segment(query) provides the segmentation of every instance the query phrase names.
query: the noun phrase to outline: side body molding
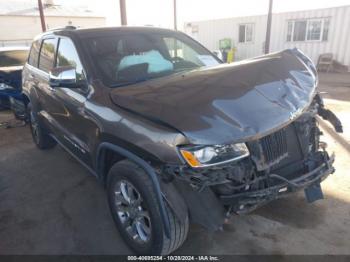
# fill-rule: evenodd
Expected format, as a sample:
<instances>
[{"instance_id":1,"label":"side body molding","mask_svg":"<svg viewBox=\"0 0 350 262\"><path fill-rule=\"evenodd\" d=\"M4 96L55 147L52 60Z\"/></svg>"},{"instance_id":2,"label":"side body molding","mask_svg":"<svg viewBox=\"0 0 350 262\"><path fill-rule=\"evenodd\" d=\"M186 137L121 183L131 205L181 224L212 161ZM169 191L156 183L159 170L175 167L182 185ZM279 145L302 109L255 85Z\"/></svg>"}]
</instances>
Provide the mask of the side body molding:
<instances>
[{"instance_id":1,"label":"side body molding","mask_svg":"<svg viewBox=\"0 0 350 262\"><path fill-rule=\"evenodd\" d=\"M98 174L102 174L103 166L100 160L103 159L103 153L104 149L108 149L113 151L121 155L143 168L146 173L150 178L152 182L155 192L157 200L159 206L164 227L167 238L170 238L170 222L166 212L165 207L163 200L160 184L157 175L152 167L145 161L136 155L125 149L116 145L106 142L102 142L99 146L97 150L97 170Z\"/></svg>"}]
</instances>

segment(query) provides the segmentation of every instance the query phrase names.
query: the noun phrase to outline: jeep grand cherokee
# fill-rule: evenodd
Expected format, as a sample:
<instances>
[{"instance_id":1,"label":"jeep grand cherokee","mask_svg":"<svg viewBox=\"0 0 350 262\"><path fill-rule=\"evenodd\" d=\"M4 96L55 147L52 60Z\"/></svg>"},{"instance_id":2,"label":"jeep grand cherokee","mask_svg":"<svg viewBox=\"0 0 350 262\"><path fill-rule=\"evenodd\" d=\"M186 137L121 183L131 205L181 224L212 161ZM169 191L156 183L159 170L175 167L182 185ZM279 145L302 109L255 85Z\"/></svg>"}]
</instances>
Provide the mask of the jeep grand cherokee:
<instances>
[{"instance_id":1,"label":"jeep grand cherokee","mask_svg":"<svg viewBox=\"0 0 350 262\"><path fill-rule=\"evenodd\" d=\"M318 127L318 115L330 121L337 131L342 131L341 124L334 114L325 108L317 91L317 73L310 59L298 50L287 50L231 64L224 64L200 44L183 33L154 28L123 27L115 28L81 29L67 28L50 31L39 36L33 42L28 60L23 71L23 89L33 140L39 149L47 149L59 144L70 153L106 187L110 208L116 225L125 241L138 254L168 254L179 248L186 238L190 222L201 224L210 230L220 229L225 220L233 214L246 213L270 201L302 189L310 202L322 198L321 181L335 171L332 165L334 158L325 151L325 144L319 141L321 133Z\"/></svg>"}]
</instances>

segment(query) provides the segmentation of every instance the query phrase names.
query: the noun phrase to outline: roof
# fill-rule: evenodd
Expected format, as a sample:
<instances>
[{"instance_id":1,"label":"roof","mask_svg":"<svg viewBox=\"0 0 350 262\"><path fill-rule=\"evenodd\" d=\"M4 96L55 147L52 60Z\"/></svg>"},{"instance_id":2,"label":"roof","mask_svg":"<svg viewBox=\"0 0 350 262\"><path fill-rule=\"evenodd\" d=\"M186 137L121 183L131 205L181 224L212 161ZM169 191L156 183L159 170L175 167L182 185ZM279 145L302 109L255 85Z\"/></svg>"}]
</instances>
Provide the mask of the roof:
<instances>
[{"instance_id":1,"label":"roof","mask_svg":"<svg viewBox=\"0 0 350 262\"><path fill-rule=\"evenodd\" d=\"M170 29L158 27L148 26L118 26L116 27L105 27L85 28L78 28L74 31L76 31L80 34L90 33L99 32L112 32L114 31L131 32L175 32L175 31Z\"/></svg>"},{"instance_id":2,"label":"roof","mask_svg":"<svg viewBox=\"0 0 350 262\"><path fill-rule=\"evenodd\" d=\"M38 8L37 1L20 0L0 0L0 15L25 16L38 16L39 12ZM45 4L44 5L45 1L43 1L44 11L45 16L53 16L76 17L105 17L102 15L94 12L86 7L82 6L67 6L52 4Z\"/></svg>"},{"instance_id":3,"label":"roof","mask_svg":"<svg viewBox=\"0 0 350 262\"><path fill-rule=\"evenodd\" d=\"M160 32L165 33L183 33L180 31L176 31L168 29L155 27L145 26L121 26L119 27L107 27L85 28L78 28L74 29L70 28L59 28L47 31L37 36L35 39L39 39L43 36L51 34L62 35L78 35L84 37L89 37L99 35L108 35L109 33L118 32L122 32L145 33L143 32L152 33Z\"/></svg>"},{"instance_id":4,"label":"roof","mask_svg":"<svg viewBox=\"0 0 350 262\"><path fill-rule=\"evenodd\" d=\"M76 36L84 38L86 37L107 36L112 33L117 33L121 32L128 33L156 33L179 34L185 34L180 31L176 31L169 29L156 27L146 26L130 26L108 27L103 27L81 28L76 28L73 26L68 26L61 28L55 28L47 31L35 36L34 41L42 39L44 37L51 35L65 36L72 37Z\"/></svg>"}]
</instances>

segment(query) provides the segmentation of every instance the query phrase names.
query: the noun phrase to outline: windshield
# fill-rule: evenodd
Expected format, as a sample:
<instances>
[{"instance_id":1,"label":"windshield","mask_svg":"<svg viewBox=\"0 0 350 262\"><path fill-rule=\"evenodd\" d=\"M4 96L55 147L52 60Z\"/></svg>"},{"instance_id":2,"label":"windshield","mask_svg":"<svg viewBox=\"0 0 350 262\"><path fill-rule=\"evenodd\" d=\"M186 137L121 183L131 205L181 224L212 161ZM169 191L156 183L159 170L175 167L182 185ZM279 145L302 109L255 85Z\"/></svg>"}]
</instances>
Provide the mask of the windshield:
<instances>
[{"instance_id":1,"label":"windshield","mask_svg":"<svg viewBox=\"0 0 350 262\"><path fill-rule=\"evenodd\" d=\"M7 67L16 66L20 66L24 65L27 59L28 55L28 51L26 50L13 50L9 51L4 51L0 52L0 67Z\"/></svg>"},{"instance_id":2,"label":"windshield","mask_svg":"<svg viewBox=\"0 0 350 262\"><path fill-rule=\"evenodd\" d=\"M211 53L196 42L184 35L179 33L158 33L153 32L141 33L127 33L113 33L102 37L90 38L85 42L105 85L112 87L116 87L139 82L180 72L192 70L196 68L212 66L219 64L219 62Z\"/></svg>"}]
</instances>

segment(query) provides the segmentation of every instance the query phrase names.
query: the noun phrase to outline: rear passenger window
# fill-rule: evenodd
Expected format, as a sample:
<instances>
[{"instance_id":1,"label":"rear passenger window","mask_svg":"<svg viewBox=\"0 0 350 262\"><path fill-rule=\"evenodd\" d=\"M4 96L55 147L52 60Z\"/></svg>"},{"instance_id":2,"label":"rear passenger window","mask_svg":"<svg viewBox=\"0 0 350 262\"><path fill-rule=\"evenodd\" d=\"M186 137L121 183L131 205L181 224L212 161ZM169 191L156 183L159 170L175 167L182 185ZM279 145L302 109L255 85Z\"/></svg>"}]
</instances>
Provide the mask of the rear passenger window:
<instances>
[{"instance_id":1,"label":"rear passenger window","mask_svg":"<svg viewBox=\"0 0 350 262\"><path fill-rule=\"evenodd\" d=\"M35 67L38 67L38 61L40 46L40 41L38 40L34 42L33 43L30 52L29 56L28 61L29 64Z\"/></svg>"},{"instance_id":2,"label":"rear passenger window","mask_svg":"<svg viewBox=\"0 0 350 262\"><path fill-rule=\"evenodd\" d=\"M43 42L40 53L39 64L39 69L40 69L48 73L54 66L54 64L55 52L57 43L57 39L44 39Z\"/></svg>"}]
</instances>

